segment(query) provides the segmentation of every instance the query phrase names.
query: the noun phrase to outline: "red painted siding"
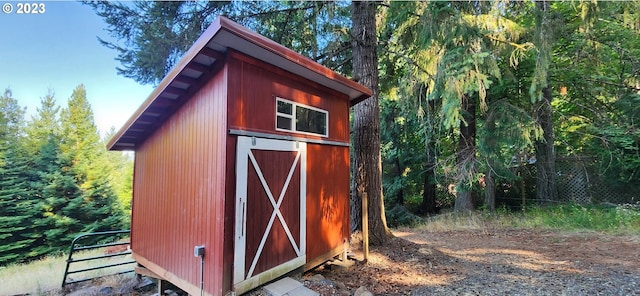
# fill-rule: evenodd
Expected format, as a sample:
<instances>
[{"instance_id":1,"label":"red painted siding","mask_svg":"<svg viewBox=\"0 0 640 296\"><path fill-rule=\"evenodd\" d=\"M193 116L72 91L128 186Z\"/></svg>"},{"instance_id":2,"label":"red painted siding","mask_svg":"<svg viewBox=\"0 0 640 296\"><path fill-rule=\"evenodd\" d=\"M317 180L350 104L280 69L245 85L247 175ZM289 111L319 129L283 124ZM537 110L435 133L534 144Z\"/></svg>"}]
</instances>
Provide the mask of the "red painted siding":
<instances>
[{"instance_id":1,"label":"red painted siding","mask_svg":"<svg viewBox=\"0 0 640 296\"><path fill-rule=\"evenodd\" d=\"M175 284L187 291L194 291L199 285L199 259L193 256L193 247L202 244L206 246L205 267L205 291L217 296L231 290L234 249L236 136L227 134L229 129L236 129L349 143L349 101L347 96L230 50L224 67L140 146L136 153L132 226L132 249L137 256L157 265L155 272L161 275L172 275L178 280ZM307 259L310 260L340 246L349 235L349 147L314 144L309 143L307 157ZM329 111L329 138L275 131L275 96ZM259 270L268 268L268 262L259 262ZM288 209L283 209L284 216L296 216ZM271 213L268 208L260 207L266 216ZM274 236L283 241L275 244L286 245L283 237Z\"/></svg>"},{"instance_id":2,"label":"red painted siding","mask_svg":"<svg viewBox=\"0 0 640 296\"><path fill-rule=\"evenodd\" d=\"M193 256L193 248L197 245L206 245L205 266L205 290L215 295L222 295L224 278L229 279L229 275L222 274L224 228L226 148L227 124L226 87L227 83L226 68L219 72L152 135L144 143L136 152L132 226L132 250L136 255L152 262L165 270L151 270L161 275L168 272L183 280L175 284L188 291L199 285L199 259Z\"/></svg>"},{"instance_id":3,"label":"red painted siding","mask_svg":"<svg viewBox=\"0 0 640 296\"><path fill-rule=\"evenodd\" d=\"M307 146L307 199L306 203L307 209L307 255L308 261L342 245L345 239L349 239L350 228L349 223L349 147L312 144L310 142Z\"/></svg>"},{"instance_id":4,"label":"red painted siding","mask_svg":"<svg viewBox=\"0 0 640 296\"><path fill-rule=\"evenodd\" d=\"M349 143L349 113L349 101L347 96L331 90L252 58L231 52L228 57L230 70L229 103L229 128L292 136L344 142ZM282 98L325 110L329 112L329 137L325 138L318 136L283 132L275 130L275 113L276 97Z\"/></svg>"},{"instance_id":5,"label":"red painted siding","mask_svg":"<svg viewBox=\"0 0 640 296\"><path fill-rule=\"evenodd\" d=\"M307 80L295 76L257 60L231 52L228 56L230 73L229 98L229 128L300 137L329 140L349 143L349 102L347 96L332 91ZM341 246L349 236L349 147L313 144L309 143L307 158L307 259L311 260ZM324 138L293 133L275 131L275 96L329 111L329 138ZM230 151L227 161L231 163L235 160L235 152ZM227 178L233 178L233 170L227 170ZM233 194L232 190L227 190L227 194ZM234 212L226 212L232 216Z\"/></svg>"}]
</instances>

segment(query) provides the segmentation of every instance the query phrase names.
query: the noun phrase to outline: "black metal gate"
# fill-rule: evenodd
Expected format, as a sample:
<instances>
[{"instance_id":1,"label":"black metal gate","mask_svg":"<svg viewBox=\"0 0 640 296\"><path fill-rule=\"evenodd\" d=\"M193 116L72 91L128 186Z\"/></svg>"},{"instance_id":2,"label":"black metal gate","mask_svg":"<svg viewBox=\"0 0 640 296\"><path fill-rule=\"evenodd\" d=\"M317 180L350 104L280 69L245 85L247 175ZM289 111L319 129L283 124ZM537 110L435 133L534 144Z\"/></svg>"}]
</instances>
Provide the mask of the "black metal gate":
<instances>
[{"instance_id":1,"label":"black metal gate","mask_svg":"<svg viewBox=\"0 0 640 296\"><path fill-rule=\"evenodd\" d=\"M74 263L83 262L89 262L107 258L123 257L132 253L128 248L124 251L121 251L108 254L78 258L73 258L74 252L96 249L106 249L110 247L116 247L130 244L129 241L122 242L124 241L91 245L86 245L80 246L79 242L86 238L99 236L106 237L117 237L118 235L130 233L130 230L121 230L117 231L113 231L89 233L79 235L72 241L62 282L62 288L66 285L83 282L98 278L103 276L97 276L67 281L69 274L78 274L96 270L103 269L135 263L135 260L123 260L119 262L99 265L75 270L70 270L70 266ZM125 273L134 272L133 265L130 270L115 272L109 275L123 274Z\"/></svg>"}]
</instances>

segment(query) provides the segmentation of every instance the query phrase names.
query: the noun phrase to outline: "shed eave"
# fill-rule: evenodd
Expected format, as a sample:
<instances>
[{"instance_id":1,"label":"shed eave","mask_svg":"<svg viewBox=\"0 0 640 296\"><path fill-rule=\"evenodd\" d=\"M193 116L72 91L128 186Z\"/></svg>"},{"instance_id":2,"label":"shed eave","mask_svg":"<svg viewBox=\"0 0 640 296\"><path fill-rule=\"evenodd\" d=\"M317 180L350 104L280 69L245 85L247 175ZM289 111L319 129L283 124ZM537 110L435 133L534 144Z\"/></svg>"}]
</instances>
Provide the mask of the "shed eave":
<instances>
[{"instance_id":1,"label":"shed eave","mask_svg":"<svg viewBox=\"0 0 640 296\"><path fill-rule=\"evenodd\" d=\"M213 23L198 39L186 53L180 61L167 75L158 86L123 126L111 139L106 146L110 150L133 150L163 122L171 114L200 87L209 76L214 64L223 59L226 52L230 48L278 67L327 87L348 96L351 106L369 97L372 93L370 89L335 72L306 57L299 54L224 17L219 17ZM140 129L141 121L146 123L141 131L137 131L135 137L123 137L133 128Z\"/></svg>"},{"instance_id":2,"label":"shed eave","mask_svg":"<svg viewBox=\"0 0 640 296\"><path fill-rule=\"evenodd\" d=\"M218 20L221 25L221 30L215 34L207 46L215 49L230 48L271 64L278 67L342 93L348 95L349 99L359 101L372 95L372 93L370 89L354 81L349 79L326 67L265 37L264 37L221 16Z\"/></svg>"}]
</instances>

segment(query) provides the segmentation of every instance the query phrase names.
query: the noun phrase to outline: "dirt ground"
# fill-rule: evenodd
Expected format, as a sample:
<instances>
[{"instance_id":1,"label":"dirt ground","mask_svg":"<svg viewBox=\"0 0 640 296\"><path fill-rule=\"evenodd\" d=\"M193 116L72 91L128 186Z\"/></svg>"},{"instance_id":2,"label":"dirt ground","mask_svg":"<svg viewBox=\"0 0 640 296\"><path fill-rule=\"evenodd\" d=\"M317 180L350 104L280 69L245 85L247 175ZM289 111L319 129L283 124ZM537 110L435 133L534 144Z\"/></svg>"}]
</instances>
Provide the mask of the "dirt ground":
<instances>
[{"instance_id":1,"label":"dirt ground","mask_svg":"<svg viewBox=\"0 0 640 296\"><path fill-rule=\"evenodd\" d=\"M367 264L362 262L363 255L360 249L351 250L356 262L349 270L329 269L326 265L304 275L305 284L323 295L352 295L361 285L376 295L640 295L640 236L617 236L594 233L573 233L536 230L518 230L508 229L429 232L412 229L399 229L394 231L395 238L386 246L372 248Z\"/></svg>"},{"instance_id":2,"label":"dirt ground","mask_svg":"<svg viewBox=\"0 0 640 296\"><path fill-rule=\"evenodd\" d=\"M507 229L481 230L429 231L408 228L393 230L395 237L384 247L371 247L368 262L364 263L360 244L352 244L350 255L352 265L347 269L340 266L327 264L305 273L301 279L306 286L324 295L491 295L640 295L640 236L617 236L591 232L573 233L544 230L521 230ZM154 295L155 287L148 287L143 291L124 292L127 288L94 286L89 290L78 290L72 295ZM261 290L255 290L247 295L265 295Z\"/></svg>"}]
</instances>

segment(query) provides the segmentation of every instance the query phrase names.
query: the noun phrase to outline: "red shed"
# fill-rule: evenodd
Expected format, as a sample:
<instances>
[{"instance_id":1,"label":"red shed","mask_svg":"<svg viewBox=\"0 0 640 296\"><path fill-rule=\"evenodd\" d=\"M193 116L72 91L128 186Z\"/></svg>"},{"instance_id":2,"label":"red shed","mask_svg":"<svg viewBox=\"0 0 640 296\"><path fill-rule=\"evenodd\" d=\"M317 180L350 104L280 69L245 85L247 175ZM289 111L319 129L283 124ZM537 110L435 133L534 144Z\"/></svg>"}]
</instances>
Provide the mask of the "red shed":
<instances>
[{"instance_id":1,"label":"red shed","mask_svg":"<svg viewBox=\"0 0 640 296\"><path fill-rule=\"evenodd\" d=\"M135 159L131 232L131 246L134 258L149 270L191 294L200 294L200 259L194 256L194 246L204 245L204 292L211 295L240 294L300 267L311 268L339 254L344 250L349 234L349 107L371 95L370 90L292 51L221 16L210 26L123 127L107 144L110 150L135 150Z\"/></svg>"}]
</instances>

